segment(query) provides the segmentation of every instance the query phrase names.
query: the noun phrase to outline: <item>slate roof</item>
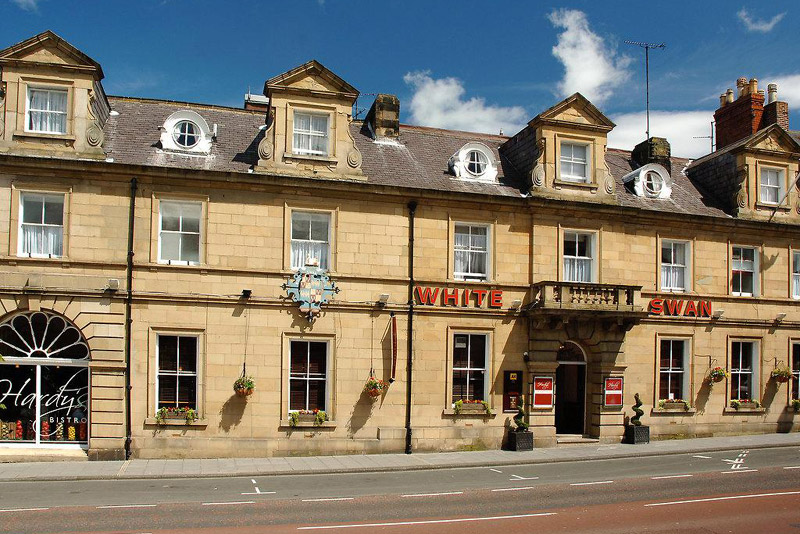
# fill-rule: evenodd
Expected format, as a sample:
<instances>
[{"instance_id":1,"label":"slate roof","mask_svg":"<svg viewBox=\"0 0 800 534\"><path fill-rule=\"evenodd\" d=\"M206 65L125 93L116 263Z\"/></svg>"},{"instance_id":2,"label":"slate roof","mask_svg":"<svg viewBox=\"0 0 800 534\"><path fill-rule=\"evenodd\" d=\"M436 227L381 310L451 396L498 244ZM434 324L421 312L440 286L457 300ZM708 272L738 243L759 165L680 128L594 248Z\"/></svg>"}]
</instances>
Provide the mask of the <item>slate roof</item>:
<instances>
[{"instance_id":1,"label":"slate roof","mask_svg":"<svg viewBox=\"0 0 800 534\"><path fill-rule=\"evenodd\" d=\"M117 97L109 97L113 110L119 114L111 116L106 124L104 148L108 157L119 163L180 169L246 173L258 162L257 147L263 136L264 112L166 101ZM517 198L524 197L525 180L499 152L498 148L507 140L507 136L472 133L406 125L401 125L400 134L396 141L373 140L363 123L355 120L350 127L356 145L362 153L362 169L369 184L435 191L447 191ZM670 199L653 199L638 197L622 183L622 177L638 166L630 158L630 151L608 149L605 160L617 183L616 196L619 205L650 211L724 217L730 217L714 203L713 198L701 191L683 172L691 160L672 158L673 191ZM200 113L210 125L217 124L218 134L210 156L185 155L161 150L159 142L160 128L169 115L180 109L189 109ZM492 150L498 163L499 175L496 183L458 179L448 172L448 161L466 142L481 142Z\"/></svg>"}]
</instances>

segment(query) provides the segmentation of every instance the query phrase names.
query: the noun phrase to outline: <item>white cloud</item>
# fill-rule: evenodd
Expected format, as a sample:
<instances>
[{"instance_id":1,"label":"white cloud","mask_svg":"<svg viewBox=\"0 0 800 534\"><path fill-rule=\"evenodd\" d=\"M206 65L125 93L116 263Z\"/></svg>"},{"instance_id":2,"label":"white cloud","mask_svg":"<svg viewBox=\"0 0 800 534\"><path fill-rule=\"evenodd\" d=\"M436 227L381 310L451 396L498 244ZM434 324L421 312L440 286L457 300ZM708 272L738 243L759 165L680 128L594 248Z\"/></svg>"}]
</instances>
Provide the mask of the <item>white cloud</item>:
<instances>
[{"instance_id":1,"label":"white cloud","mask_svg":"<svg viewBox=\"0 0 800 534\"><path fill-rule=\"evenodd\" d=\"M631 57L617 54L616 50L606 44L602 38L591 30L585 13L577 10L560 9L551 12L548 18L555 27L565 30L558 35L558 44L551 49L553 54L563 65L566 71L563 78L557 85L562 96L567 96L575 92L580 92L595 104L600 104L611 96L614 89L626 82L630 76L628 68L631 62Z\"/></svg>"},{"instance_id":2,"label":"white cloud","mask_svg":"<svg viewBox=\"0 0 800 534\"><path fill-rule=\"evenodd\" d=\"M24 10L31 11L36 11L38 8L38 0L12 0L17 6Z\"/></svg>"},{"instance_id":3,"label":"white cloud","mask_svg":"<svg viewBox=\"0 0 800 534\"><path fill-rule=\"evenodd\" d=\"M709 136L713 115L713 111L650 111L650 136L664 137L670 142L672 155L678 157L697 158L710 152L710 140L706 138L694 138ZM636 145L646 139L646 121L644 112L617 115L610 118L617 125L610 133L608 139L608 147L630 150Z\"/></svg>"},{"instance_id":4,"label":"white cloud","mask_svg":"<svg viewBox=\"0 0 800 534\"><path fill-rule=\"evenodd\" d=\"M766 20L754 20L744 7L737 13L738 17L746 27L747 31L754 32L768 33L779 23L786 14L786 12L780 13L776 15L768 21Z\"/></svg>"},{"instance_id":5,"label":"white cloud","mask_svg":"<svg viewBox=\"0 0 800 534\"><path fill-rule=\"evenodd\" d=\"M433 127L496 134L502 129L507 135L515 133L524 127L528 119L526 110L520 106L507 107L488 105L483 98L475 97L464 100L465 90L462 81L452 77L437 79L432 78L429 71L408 72L404 77L404 81L413 88L414 92L409 106L411 123Z\"/></svg>"},{"instance_id":6,"label":"white cloud","mask_svg":"<svg viewBox=\"0 0 800 534\"><path fill-rule=\"evenodd\" d=\"M800 74L787 75L762 78L770 83L776 83L778 86L778 100L788 102L790 109L797 109L800 105Z\"/></svg>"}]
</instances>

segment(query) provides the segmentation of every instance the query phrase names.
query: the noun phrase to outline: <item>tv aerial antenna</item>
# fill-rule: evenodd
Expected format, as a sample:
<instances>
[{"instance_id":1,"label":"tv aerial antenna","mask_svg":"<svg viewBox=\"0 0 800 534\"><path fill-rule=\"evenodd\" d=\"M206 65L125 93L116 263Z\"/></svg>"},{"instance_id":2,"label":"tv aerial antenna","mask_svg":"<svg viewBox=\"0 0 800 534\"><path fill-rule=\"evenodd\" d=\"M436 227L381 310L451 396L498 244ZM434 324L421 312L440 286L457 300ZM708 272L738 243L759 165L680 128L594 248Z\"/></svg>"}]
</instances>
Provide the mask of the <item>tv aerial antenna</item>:
<instances>
[{"instance_id":1,"label":"tv aerial antenna","mask_svg":"<svg viewBox=\"0 0 800 534\"><path fill-rule=\"evenodd\" d=\"M650 138L650 128L649 105L649 49L663 49L666 47L665 43L657 44L626 40L624 43L630 45L638 46L645 49L646 79L646 134L648 141Z\"/></svg>"}]
</instances>

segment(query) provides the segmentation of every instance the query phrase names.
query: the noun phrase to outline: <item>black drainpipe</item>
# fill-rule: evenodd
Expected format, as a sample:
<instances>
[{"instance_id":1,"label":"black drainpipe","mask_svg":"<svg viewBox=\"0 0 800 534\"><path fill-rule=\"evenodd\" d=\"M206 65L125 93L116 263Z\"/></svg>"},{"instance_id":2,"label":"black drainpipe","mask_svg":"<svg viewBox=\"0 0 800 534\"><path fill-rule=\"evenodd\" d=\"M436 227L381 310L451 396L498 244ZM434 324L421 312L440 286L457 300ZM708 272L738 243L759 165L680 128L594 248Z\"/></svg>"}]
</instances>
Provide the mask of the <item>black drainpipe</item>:
<instances>
[{"instance_id":1,"label":"black drainpipe","mask_svg":"<svg viewBox=\"0 0 800 534\"><path fill-rule=\"evenodd\" d=\"M411 201L408 203L409 215L409 263L408 310L407 371L406 402L406 433L405 454L412 454L412 432L411 421L412 405L413 349L414 288L415 283L414 276L414 233L415 213L417 206L417 201Z\"/></svg>"},{"instance_id":2,"label":"black drainpipe","mask_svg":"<svg viewBox=\"0 0 800 534\"><path fill-rule=\"evenodd\" d=\"M134 176L130 183L130 199L128 233L128 245L126 275L126 288L127 292L125 306L125 396L126 420L125 459L130 459L131 453L132 429L131 402L131 329L132 319L131 315L132 299L133 261L135 202L137 187L137 180Z\"/></svg>"}]
</instances>

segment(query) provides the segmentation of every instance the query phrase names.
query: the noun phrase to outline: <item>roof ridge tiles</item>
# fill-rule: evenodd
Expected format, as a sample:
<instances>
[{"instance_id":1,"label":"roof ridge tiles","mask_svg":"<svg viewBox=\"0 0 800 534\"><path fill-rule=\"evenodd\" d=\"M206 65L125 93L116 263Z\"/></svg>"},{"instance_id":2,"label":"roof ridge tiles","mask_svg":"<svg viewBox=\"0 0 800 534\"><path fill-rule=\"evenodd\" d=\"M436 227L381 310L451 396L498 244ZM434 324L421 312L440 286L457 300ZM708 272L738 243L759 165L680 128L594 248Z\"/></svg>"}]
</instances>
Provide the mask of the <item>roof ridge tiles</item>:
<instances>
[{"instance_id":1,"label":"roof ridge tiles","mask_svg":"<svg viewBox=\"0 0 800 534\"><path fill-rule=\"evenodd\" d=\"M228 106L213 104L207 104L174 100L149 98L147 97L135 97L115 95L108 95L109 101L118 101L133 102L150 103L165 104L179 106L190 106L203 109L227 111L239 112L244 114L255 115L265 115L264 111L258 110L249 110L237 107Z\"/></svg>"}]
</instances>

